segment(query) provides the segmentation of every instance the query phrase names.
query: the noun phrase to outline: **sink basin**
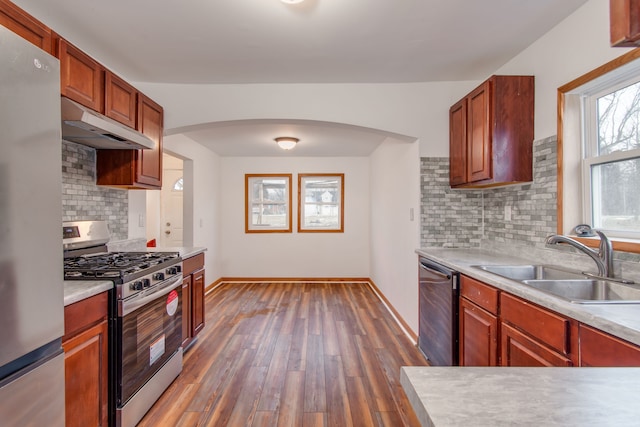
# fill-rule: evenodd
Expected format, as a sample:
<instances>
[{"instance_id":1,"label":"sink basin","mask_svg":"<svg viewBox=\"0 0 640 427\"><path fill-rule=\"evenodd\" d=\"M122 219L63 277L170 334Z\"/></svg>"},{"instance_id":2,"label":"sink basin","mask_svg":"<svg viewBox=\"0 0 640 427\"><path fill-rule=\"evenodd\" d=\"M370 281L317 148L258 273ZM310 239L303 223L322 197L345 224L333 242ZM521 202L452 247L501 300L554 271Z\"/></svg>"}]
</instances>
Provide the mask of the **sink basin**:
<instances>
[{"instance_id":1,"label":"sink basin","mask_svg":"<svg viewBox=\"0 0 640 427\"><path fill-rule=\"evenodd\" d=\"M633 286L602 280L590 280L584 279L582 280L523 280L522 283L540 290L570 301L574 303L587 304L613 304L617 303L634 304L640 303L640 287Z\"/></svg>"},{"instance_id":2,"label":"sink basin","mask_svg":"<svg viewBox=\"0 0 640 427\"><path fill-rule=\"evenodd\" d=\"M477 265L476 268L514 280L522 281L527 280L559 280L582 279L587 279L584 275L579 272L565 270L554 267L542 265Z\"/></svg>"},{"instance_id":3,"label":"sink basin","mask_svg":"<svg viewBox=\"0 0 640 427\"><path fill-rule=\"evenodd\" d=\"M633 286L612 281L591 279L579 272L545 265L532 265L477 265L473 267L507 278L518 281L526 285L569 301L573 303L584 304L640 304L640 286Z\"/></svg>"}]
</instances>

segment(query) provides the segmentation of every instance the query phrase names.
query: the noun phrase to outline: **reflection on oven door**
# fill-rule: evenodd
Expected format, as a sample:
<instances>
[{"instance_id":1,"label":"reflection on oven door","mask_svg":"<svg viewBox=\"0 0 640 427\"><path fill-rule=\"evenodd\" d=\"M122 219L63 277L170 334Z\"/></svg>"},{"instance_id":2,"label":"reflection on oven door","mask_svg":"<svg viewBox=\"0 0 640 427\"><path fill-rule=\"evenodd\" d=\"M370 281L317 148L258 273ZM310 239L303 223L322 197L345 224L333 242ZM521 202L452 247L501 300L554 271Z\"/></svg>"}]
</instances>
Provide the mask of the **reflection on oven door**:
<instances>
[{"instance_id":1,"label":"reflection on oven door","mask_svg":"<svg viewBox=\"0 0 640 427\"><path fill-rule=\"evenodd\" d=\"M119 319L121 323L122 338L120 376L121 389L118 398L118 406L121 406L130 399L179 348L182 341L182 291L181 280L179 286L175 288Z\"/></svg>"}]
</instances>

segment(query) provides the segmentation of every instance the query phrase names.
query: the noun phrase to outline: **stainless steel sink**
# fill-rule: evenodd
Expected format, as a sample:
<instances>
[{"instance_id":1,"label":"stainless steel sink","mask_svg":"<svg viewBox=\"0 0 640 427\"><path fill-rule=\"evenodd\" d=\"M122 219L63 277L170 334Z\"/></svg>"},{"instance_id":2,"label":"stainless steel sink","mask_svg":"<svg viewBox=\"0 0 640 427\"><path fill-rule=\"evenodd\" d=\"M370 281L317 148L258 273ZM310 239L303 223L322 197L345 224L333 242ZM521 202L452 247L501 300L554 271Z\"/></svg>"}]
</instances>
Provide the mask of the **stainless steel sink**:
<instances>
[{"instance_id":1,"label":"stainless steel sink","mask_svg":"<svg viewBox=\"0 0 640 427\"><path fill-rule=\"evenodd\" d=\"M522 281L527 280L555 280L578 279L587 279L584 275L579 272L566 270L554 267L543 265L477 265L476 268L514 280Z\"/></svg>"},{"instance_id":2,"label":"stainless steel sink","mask_svg":"<svg viewBox=\"0 0 640 427\"><path fill-rule=\"evenodd\" d=\"M570 301L574 303L587 304L603 303L612 304L616 303L635 304L640 303L640 287L602 280L590 280L523 280L522 283L540 290Z\"/></svg>"},{"instance_id":3,"label":"stainless steel sink","mask_svg":"<svg viewBox=\"0 0 640 427\"><path fill-rule=\"evenodd\" d=\"M532 265L477 265L473 267L507 278L518 281L528 286L578 304L640 304L640 286L625 284L607 280L591 279L579 272L545 265Z\"/></svg>"}]
</instances>

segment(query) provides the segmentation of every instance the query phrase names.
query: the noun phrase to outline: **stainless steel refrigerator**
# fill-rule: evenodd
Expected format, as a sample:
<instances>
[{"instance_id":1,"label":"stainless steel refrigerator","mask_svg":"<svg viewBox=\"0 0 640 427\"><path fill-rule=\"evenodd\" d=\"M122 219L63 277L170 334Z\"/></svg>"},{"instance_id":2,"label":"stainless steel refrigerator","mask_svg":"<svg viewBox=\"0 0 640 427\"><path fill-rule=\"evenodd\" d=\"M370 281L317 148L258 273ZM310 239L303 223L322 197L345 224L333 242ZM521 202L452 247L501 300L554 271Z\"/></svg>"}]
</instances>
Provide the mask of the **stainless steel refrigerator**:
<instances>
[{"instance_id":1,"label":"stainless steel refrigerator","mask_svg":"<svg viewBox=\"0 0 640 427\"><path fill-rule=\"evenodd\" d=\"M34 46L0 25L0 426L64 426L64 357L61 346L61 338L64 331L61 179L60 73L58 60Z\"/></svg>"}]
</instances>

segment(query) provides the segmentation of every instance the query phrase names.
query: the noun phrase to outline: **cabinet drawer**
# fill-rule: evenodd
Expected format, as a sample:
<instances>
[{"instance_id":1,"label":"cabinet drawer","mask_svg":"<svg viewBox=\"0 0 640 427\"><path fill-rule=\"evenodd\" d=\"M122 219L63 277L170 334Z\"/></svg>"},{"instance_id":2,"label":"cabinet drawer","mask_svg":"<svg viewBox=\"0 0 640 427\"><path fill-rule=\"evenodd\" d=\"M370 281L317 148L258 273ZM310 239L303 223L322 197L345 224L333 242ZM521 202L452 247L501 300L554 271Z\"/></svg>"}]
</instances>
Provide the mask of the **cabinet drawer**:
<instances>
[{"instance_id":1,"label":"cabinet drawer","mask_svg":"<svg viewBox=\"0 0 640 427\"><path fill-rule=\"evenodd\" d=\"M183 278L191 274L195 271L200 269L204 267L204 253L200 253L200 254L187 258L183 260Z\"/></svg>"},{"instance_id":2,"label":"cabinet drawer","mask_svg":"<svg viewBox=\"0 0 640 427\"><path fill-rule=\"evenodd\" d=\"M99 294L78 302L69 305L64 308L64 334L63 341L65 341L75 334L107 318L108 314L108 292L103 292Z\"/></svg>"},{"instance_id":3,"label":"cabinet drawer","mask_svg":"<svg viewBox=\"0 0 640 427\"><path fill-rule=\"evenodd\" d=\"M563 354L569 354L569 349L568 347L570 324L569 320L545 309L539 307L516 297L503 293L500 296L501 317L503 322L507 322L524 331L533 337L559 352Z\"/></svg>"},{"instance_id":4,"label":"cabinet drawer","mask_svg":"<svg viewBox=\"0 0 640 427\"><path fill-rule=\"evenodd\" d=\"M460 295L476 304L494 315L497 314L498 308L498 297L499 293L498 289L492 287L474 279L465 276L461 276L461 286Z\"/></svg>"}]
</instances>

